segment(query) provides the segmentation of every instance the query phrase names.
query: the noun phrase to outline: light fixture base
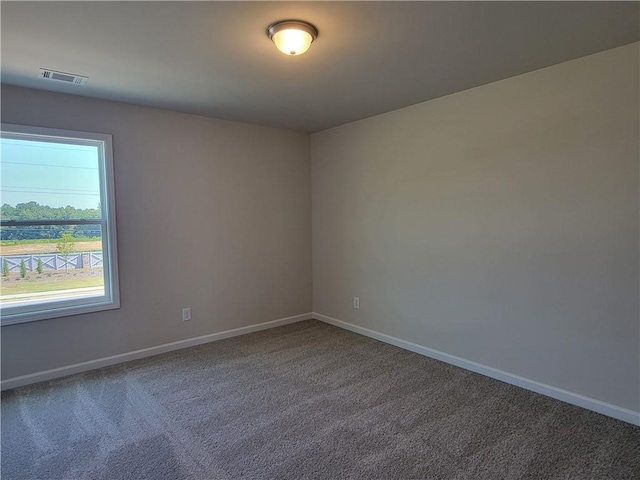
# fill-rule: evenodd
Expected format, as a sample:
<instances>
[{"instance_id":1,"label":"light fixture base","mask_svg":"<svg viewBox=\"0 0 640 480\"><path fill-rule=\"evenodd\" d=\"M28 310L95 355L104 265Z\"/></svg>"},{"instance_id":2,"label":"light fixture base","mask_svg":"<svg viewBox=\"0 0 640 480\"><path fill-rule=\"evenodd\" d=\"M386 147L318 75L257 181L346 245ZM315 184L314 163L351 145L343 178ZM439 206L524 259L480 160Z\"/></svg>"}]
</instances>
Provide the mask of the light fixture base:
<instances>
[{"instance_id":1,"label":"light fixture base","mask_svg":"<svg viewBox=\"0 0 640 480\"><path fill-rule=\"evenodd\" d=\"M310 23L298 20L285 20L271 24L266 31L267 35L281 52L287 55L294 56L302 54L306 52L311 44L318 36L318 29Z\"/></svg>"}]
</instances>

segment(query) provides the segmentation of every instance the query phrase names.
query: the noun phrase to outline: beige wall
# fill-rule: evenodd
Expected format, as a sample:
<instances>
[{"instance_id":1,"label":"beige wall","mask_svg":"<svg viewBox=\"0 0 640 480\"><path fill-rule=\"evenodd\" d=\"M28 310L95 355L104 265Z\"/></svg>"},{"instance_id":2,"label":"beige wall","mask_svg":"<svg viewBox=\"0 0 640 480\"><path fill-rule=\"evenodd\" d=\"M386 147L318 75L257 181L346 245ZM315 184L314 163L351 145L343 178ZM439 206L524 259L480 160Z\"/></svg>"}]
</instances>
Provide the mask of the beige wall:
<instances>
[{"instance_id":1,"label":"beige wall","mask_svg":"<svg viewBox=\"0 0 640 480\"><path fill-rule=\"evenodd\" d=\"M639 251L639 48L633 44L314 134L312 138L312 218L314 311L518 375L633 410L640 410ZM352 308L352 296L360 296L360 311Z\"/></svg>"},{"instance_id":2,"label":"beige wall","mask_svg":"<svg viewBox=\"0 0 640 480\"><path fill-rule=\"evenodd\" d=\"M223 121L124 104L2 86L2 122L113 134L121 305L117 310L2 327L2 378L8 378L170 342L303 313L311 311L310 194L309 134ZM192 307L192 321L181 322L181 307Z\"/></svg>"}]
</instances>

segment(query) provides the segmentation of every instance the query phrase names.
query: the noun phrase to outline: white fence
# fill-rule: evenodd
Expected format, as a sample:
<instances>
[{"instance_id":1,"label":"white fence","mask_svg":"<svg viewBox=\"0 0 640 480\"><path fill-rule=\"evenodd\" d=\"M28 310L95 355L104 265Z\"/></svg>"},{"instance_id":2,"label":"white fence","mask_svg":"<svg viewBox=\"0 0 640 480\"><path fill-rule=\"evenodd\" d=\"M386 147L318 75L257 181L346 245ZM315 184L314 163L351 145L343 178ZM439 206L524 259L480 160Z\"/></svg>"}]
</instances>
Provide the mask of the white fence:
<instances>
[{"instance_id":1,"label":"white fence","mask_svg":"<svg viewBox=\"0 0 640 480\"><path fill-rule=\"evenodd\" d=\"M56 253L46 254L22 255L12 255L0 256L0 263L4 271L5 259L9 272L19 272L23 260L27 271L36 271L39 259L42 264L42 270L56 270L74 268L94 268L103 266L103 255L101 251L89 252L75 253L64 256Z\"/></svg>"}]
</instances>

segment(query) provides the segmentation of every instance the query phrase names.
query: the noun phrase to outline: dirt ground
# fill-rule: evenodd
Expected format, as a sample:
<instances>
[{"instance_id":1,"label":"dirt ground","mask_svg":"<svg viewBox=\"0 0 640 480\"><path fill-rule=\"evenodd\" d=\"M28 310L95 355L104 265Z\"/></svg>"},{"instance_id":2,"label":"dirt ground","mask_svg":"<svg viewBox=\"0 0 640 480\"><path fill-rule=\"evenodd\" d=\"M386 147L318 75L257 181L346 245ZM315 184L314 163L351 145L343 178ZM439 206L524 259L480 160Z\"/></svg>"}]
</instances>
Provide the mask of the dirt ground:
<instances>
[{"instance_id":1,"label":"dirt ground","mask_svg":"<svg viewBox=\"0 0 640 480\"><path fill-rule=\"evenodd\" d=\"M0 255L36 254L45 253L56 253L57 251L55 242L50 243L38 243L0 246ZM100 251L102 248L102 244L100 240L96 241L84 241L76 242L74 247L76 252Z\"/></svg>"}]
</instances>

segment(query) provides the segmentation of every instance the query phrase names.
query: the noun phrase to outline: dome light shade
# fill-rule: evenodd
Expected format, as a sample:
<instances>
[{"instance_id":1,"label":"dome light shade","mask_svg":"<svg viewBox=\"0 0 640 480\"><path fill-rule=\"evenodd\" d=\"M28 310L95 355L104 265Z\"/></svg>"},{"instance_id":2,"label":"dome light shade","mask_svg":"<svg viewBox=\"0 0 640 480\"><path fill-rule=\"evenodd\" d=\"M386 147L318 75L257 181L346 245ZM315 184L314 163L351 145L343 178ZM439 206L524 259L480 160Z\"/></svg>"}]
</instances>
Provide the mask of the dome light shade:
<instances>
[{"instance_id":1,"label":"dome light shade","mask_svg":"<svg viewBox=\"0 0 640 480\"><path fill-rule=\"evenodd\" d=\"M268 27L267 34L281 52L287 55L292 56L300 55L306 52L309 48L311 44L318 36L318 31L314 26L306 22L294 20L289 20L275 23Z\"/></svg>"}]
</instances>

